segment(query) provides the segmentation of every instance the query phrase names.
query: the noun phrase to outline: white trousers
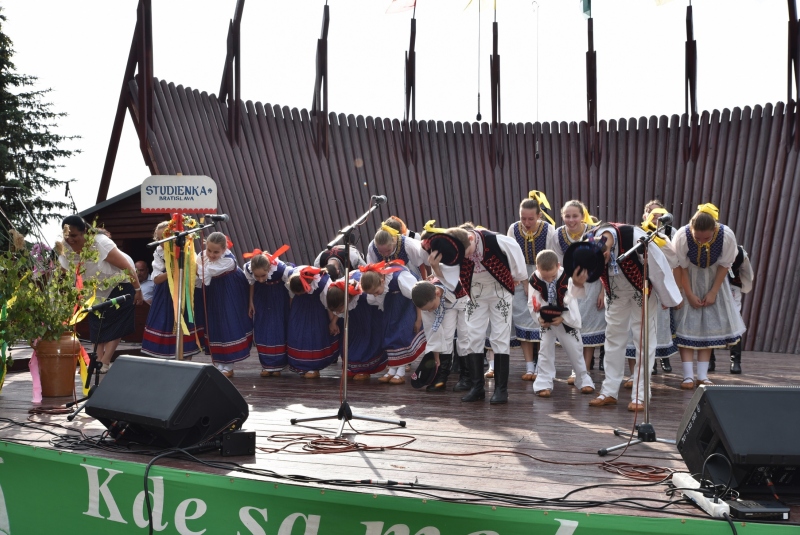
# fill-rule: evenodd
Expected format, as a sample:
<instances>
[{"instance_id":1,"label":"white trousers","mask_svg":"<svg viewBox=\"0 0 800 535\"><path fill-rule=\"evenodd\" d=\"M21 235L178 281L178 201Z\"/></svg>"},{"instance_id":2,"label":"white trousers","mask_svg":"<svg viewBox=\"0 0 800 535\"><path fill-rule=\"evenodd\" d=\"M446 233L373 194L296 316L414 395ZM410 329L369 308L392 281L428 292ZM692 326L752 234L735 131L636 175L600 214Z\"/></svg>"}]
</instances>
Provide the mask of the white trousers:
<instances>
[{"instance_id":1,"label":"white trousers","mask_svg":"<svg viewBox=\"0 0 800 535\"><path fill-rule=\"evenodd\" d=\"M541 343L538 362L538 374L533 386L534 393L546 389L553 389L555 373L555 343L557 338L565 350L576 375L575 385L579 388L589 386L594 388L594 384L586 369L582 352L583 346L580 331L576 329L568 333L563 325L564 324L541 329Z\"/></svg>"},{"instance_id":2,"label":"white trousers","mask_svg":"<svg viewBox=\"0 0 800 535\"><path fill-rule=\"evenodd\" d=\"M513 320L512 315L512 302L513 294L509 292L487 272L473 274L470 294L471 299L466 306L466 321L468 329L469 349L468 353L483 353L487 327L491 328L489 338L492 350L497 354L508 354L510 350L510 339ZM461 346L459 342L459 352Z\"/></svg>"},{"instance_id":3,"label":"white trousers","mask_svg":"<svg viewBox=\"0 0 800 535\"><path fill-rule=\"evenodd\" d=\"M637 356L641 356L642 314L642 294L631 285L624 276L622 274L609 277L611 287L606 297L605 315L606 319L605 362L605 378L600 394L618 399L619 390L626 364L625 354L626 346L631 330L633 335L633 341ZM655 360L656 346L658 299L652 298L648 304L648 334L649 338L647 360L644 364L641 358L637 358L632 377L634 384L631 396L631 401L643 402L645 396L644 387L644 373L650 373Z\"/></svg>"},{"instance_id":4,"label":"white trousers","mask_svg":"<svg viewBox=\"0 0 800 535\"><path fill-rule=\"evenodd\" d=\"M452 309L447 309L440 325L435 333L431 330L435 317L433 312L422 312L422 317L427 343L426 352L438 352L442 354L448 354L453 352L455 334L458 333L458 354L464 356L469 352L469 329L466 318L466 304L469 297L463 297L457 301Z\"/></svg>"}]
</instances>

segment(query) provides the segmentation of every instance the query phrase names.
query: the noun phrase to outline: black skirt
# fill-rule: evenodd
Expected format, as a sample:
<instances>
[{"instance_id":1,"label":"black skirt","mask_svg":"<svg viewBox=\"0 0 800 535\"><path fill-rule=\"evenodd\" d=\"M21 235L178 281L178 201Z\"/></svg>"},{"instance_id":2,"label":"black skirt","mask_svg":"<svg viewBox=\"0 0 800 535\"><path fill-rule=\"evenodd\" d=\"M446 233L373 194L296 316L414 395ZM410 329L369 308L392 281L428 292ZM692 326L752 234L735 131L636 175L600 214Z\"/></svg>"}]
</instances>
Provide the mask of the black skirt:
<instances>
[{"instance_id":1,"label":"black skirt","mask_svg":"<svg viewBox=\"0 0 800 535\"><path fill-rule=\"evenodd\" d=\"M134 318L135 309L134 300L135 288L129 283L124 283L115 287L108 297L110 299L124 295L131 295L130 299L116 307L112 306L104 310L101 330L101 320L95 312L88 315L90 330L90 342L103 343L119 339L135 331Z\"/></svg>"}]
</instances>

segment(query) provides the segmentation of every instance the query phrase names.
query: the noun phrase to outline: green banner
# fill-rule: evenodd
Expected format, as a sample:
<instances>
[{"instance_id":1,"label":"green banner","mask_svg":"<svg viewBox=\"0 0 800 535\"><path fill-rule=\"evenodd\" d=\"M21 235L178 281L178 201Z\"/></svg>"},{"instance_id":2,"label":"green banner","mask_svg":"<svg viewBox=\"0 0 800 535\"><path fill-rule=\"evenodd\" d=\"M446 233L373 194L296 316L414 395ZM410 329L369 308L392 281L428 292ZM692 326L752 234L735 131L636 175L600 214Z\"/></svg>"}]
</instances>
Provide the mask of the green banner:
<instances>
[{"instance_id":1,"label":"green banner","mask_svg":"<svg viewBox=\"0 0 800 535\"><path fill-rule=\"evenodd\" d=\"M215 534L246 535L318 535L341 534L372 535L493 535L528 534L567 535L632 533L728 535L732 532L726 522L675 518L663 519L447 503L428 499L387 496L364 492L350 492L185 471L155 466L149 475L155 533L190 535ZM42 534L147 534L148 525L143 486L144 464L112 460L0 442L0 534L13 535ZM797 527L736 523L738 533L747 535L797 533Z\"/></svg>"}]
</instances>

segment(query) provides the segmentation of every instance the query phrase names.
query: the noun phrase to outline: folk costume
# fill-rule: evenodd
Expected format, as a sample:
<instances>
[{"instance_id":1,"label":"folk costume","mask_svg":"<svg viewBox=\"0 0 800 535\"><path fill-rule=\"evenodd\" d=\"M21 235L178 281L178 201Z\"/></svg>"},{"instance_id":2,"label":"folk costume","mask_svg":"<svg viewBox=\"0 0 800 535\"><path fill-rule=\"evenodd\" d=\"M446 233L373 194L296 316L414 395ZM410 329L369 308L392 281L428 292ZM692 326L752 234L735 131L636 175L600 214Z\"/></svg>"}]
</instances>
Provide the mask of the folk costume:
<instances>
[{"instance_id":1,"label":"folk costume","mask_svg":"<svg viewBox=\"0 0 800 535\"><path fill-rule=\"evenodd\" d=\"M411 299L411 292L418 279L402 262L380 262L360 267L361 272L376 271L384 276L383 292L378 295L367 295L367 302L383 312L380 330L382 334L382 348L386 351L389 369L387 375L381 378L382 382L390 382L394 380L394 384L404 383L404 365L410 363L426 352L426 342L424 328L414 333L414 327L417 320L417 310Z\"/></svg>"},{"instance_id":2,"label":"folk costume","mask_svg":"<svg viewBox=\"0 0 800 535\"><path fill-rule=\"evenodd\" d=\"M748 254L740 244L737 255L735 260L729 271L728 279L736 306L741 315L743 294L749 293L752 289L754 276L753 269ZM741 363L742 339L740 338L736 343L730 346L730 373L735 374L742 374Z\"/></svg>"},{"instance_id":3,"label":"folk costume","mask_svg":"<svg viewBox=\"0 0 800 535\"><path fill-rule=\"evenodd\" d=\"M350 273L350 283L348 287L348 353L348 376L367 379L370 374L381 372L387 365L387 356L382 346L383 340L382 334L383 312L368 303L368 295L362 291L360 283L362 273L357 270ZM325 294L333 285L344 291L344 279L328 283ZM343 317L343 313L332 312L339 317ZM344 339L342 334L342 344Z\"/></svg>"},{"instance_id":4,"label":"folk costume","mask_svg":"<svg viewBox=\"0 0 800 535\"><path fill-rule=\"evenodd\" d=\"M169 252L170 271L168 274L164 248L160 244L153 253L152 272L153 279L167 272L168 279L156 285L152 303L147 318L142 340L142 353L161 358L174 359L177 340L177 332L175 322L175 312L177 304L173 298L174 293L177 289L177 272L178 268L173 249L174 242L166 242ZM183 301L184 310L181 328L183 332L183 357L189 359L200 352L199 337L195 324L195 314L196 308L194 303L196 271L196 256L193 250L193 241L188 239L184 270L187 279L184 286L185 297Z\"/></svg>"},{"instance_id":5,"label":"folk costume","mask_svg":"<svg viewBox=\"0 0 800 535\"><path fill-rule=\"evenodd\" d=\"M406 268L418 281L421 277L419 266L427 263L427 255L419 240L404 236L394 229L384 224L381 229L388 232L397 240L395 248L392 254L386 257L382 256L379 252L373 240L368 246L367 259L367 264L375 264L382 261L389 262L396 260L402 260Z\"/></svg>"},{"instance_id":6,"label":"folk costume","mask_svg":"<svg viewBox=\"0 0 800 535\"><path fill-rule=\"evenodd\" d=\"M262 369L262 376L277 375L285 368L288 362L287 345L287 334L290 305L290 296L282 282L285 269L292 267L277 258L288 249L288 246L282 246L273 255L257 249L250 253L246 253L242 256L247 259L257 255L265 255L270 262L266 282L258 282L253 274L250 260L243 265L243 272L252 290L252 303L254 307L253 324L253 337Z\"/></svg>"},{"instance_id":7,"label":"folk costume","mask_svg":"<svg viewBox=\"0 0 800 535\"><path fill-rule=\"evenodd\" d=\"M695 309L687 304L678 311L676 322L676 342L678 346L696 349L722 348L735 343L746 330L732 292L727 276L718 291L714 304ZM688 280L694 294L701 298L711 290L718 268L731 269L738 252L735 235L730 228L717 223L711 242L701 245L694 239L689 224L678 230L672 246L678 258L679 266L687 270Z\"/></svg>"},{"instance_id":8,"label":"folk costume","mask_svg":"<svg viewBox=\"0 0 800 535\"><path fill-rule=\"evenodd\" d=\"M517 242L512 238L483 229L468 230L474 239L474 252L461 262L460 278L461 290L469 295L466 312L470 353L466 356L466 363L469 370L471 388L461 401L472 402L485 398L483 368L483 354L484 338L487 327L491 327L490 343L495 354L495 390L490 403L507 403L507 392L511 330L513 322L512 313L512 298L516 284L527 279L525 260Z\"/></svg>"},{"instance_id":9,"label":"folk costume","mask_svg":"<svg viewBox=\"0 0 800 535\"><path fill-rule=\"evenodd\" d=\"M298 274L303 284L304 293L294 294L290 307L287 335L287 350L289 367L294 371L305 374L309 377L318 376L318 372L337 361L340 353L340 335L330 335L329 328L330 321L323 291L329 280L328 274L310 266L286 267L283 274L287 290L291 291L288 282L293 275Z\"/></svg>"},{"instance_id":10,"label":"folk costume","mask_svg":"<svg viewBox=\"0 0 800 535\"><path fill-rule=\"evenodd\" d=\"M540 317L547 321L553 318L542 315L543 306L554 306L561 310L562 324L541 328L542 334L537 376L533 386L534 392L543 397L549 397L554 385L555 371L555 344L557 338L566 352L576 376L575 385L585 393L594 392L594 383L587 371L582 352L583 348L581 338L581 318L578 306L578 300L584 292L584 288L574 287L570 273L566 273L564 267L559 267L555 280L548 282L542 279L539 271L535 270L528 282L531 297L528 304L528 312L538 324Z\"/></svg>"},{"instance_id":11,"label":"folk costume","mask_svg":"<svg viewBox=\"0 0 800 535\"><path fill-rule=\"evenodd\" d=\"M681 301L681 295L666 257L657 244L651 242L648 246L648 270L650 287L658 297L648 302L648 315L643 326L642 312L643 304L643 267L641 255L635 254L618 263L618 257L635 246L645 233L641 228L623 224L605 223L592 230L594 236L601 237L606 233L611 235L610 256L601 278L606 292L605 311L607 325L606 334L605 377L600 396L591 402L592 407L616 403L625 363L625 347L631 330L637 354L641 351L640 344L642 328L649 328L649 340L656 340L656 317L661 304L670 307L678 305ZM655 358L655 345L650 343L643 370L639 369L643 359L638 359L633 372L634 379L638 378L638 384L634 383L632 390L632 400L628 407L631 410L639 410L648 392L644 391L644 373L649 373Z\"/></svg>"},{"instance_id":12,"label":"folk costume","mask_svg":"<svg viewBox=\"0 0 800 535\"><path fill-rule=\"evenodd\" d=\"M205 284L206 314L206 337L213 363L226 374L233 371L233 363L246 359L249 355L253 340L253 324L247 312L249 300L249 284L242 270L237 266L236 259L230 249L226 249L223 255L215 261L208 261L204 250L197 261L197 284Z\"/></svg>"}]
</instances>

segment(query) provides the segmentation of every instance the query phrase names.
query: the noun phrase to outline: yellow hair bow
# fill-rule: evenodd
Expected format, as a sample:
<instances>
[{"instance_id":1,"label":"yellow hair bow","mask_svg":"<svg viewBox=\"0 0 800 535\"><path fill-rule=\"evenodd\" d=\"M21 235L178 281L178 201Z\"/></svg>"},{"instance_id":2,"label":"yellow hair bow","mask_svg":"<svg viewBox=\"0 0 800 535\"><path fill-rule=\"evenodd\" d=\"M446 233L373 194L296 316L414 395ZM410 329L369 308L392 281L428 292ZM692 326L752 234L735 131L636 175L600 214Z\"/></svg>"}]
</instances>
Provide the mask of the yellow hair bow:
<instances>
[{"instance_id":1,"label":"yellow hair bow","mask_svg":"<svg viewBox=\"0 0 800 535\"><path fill-rule=\"evenodd\" d=\"M442 234L446 233L446 229L442 228L438 228L434 226L437 220L430 220L426 222L423 228L424 231L433 234Z\"/></svg>"},{"instance_id":2,"label":"yellow hair bow","mask_svg":"<svg viewBox=\"0 0 800 535\"><path fill-rule=\"evenodd\" d=\"M540 191L536 190L531 190L529 193L529 199L535 200L539 206L540 212L550 223L550 224L555 226L555 222L549 214L544 211L544 209L551 210L551 206L544 193Z\"/></svg>"},{"instance_id":3,"label":"yellow hair bow","mask_svg":"<svg viewBox=\"0 0 800 535\"><path fill-rule=\"evenodd\" d=\"M583 218L581 222L585 224L589 227L595 226L599 224L599 220L593 216L592 217L589 213L587 209L586 211L585 209Z\"/></svg>"},{"instance_id":4,"label":"yellow hair bow","mask_svg":"<svg viewBox=\"0 0 800 535\"><path fill-rule=\"evenodd\" d=\"M662 208L654 208L648 215L647 219L642 223L641 228L647 232L653 232L655 233L658 227L657 220L660 216L668 213L666 209ZM666 243L666 239L659 237L661 236L656 235L653 240L661 249Z\"/></svg>"},{"instance_id":5,"label":"yellow hair bow","mask_svg":"<svg viewBox=\"0 0 800 535\"><path fill-rule=\"evenodd\" d=\"M389 226L382 222L381 229L387 232L393 237L397 237L401 234L400 233L399 231Z\"/></svg>"},{"instance_id":6,"label":"yellow hair bow","mask_svg":"<svg viewBox=\"0 0 800 535\"><path fill-rule=\"evenodd\" d=\"M698 206L698 211L706 213L712 216L715 221L718 221L719 217L719 210L716 206L711 203L706 203Z\"/></svg>"}]
</instances>

